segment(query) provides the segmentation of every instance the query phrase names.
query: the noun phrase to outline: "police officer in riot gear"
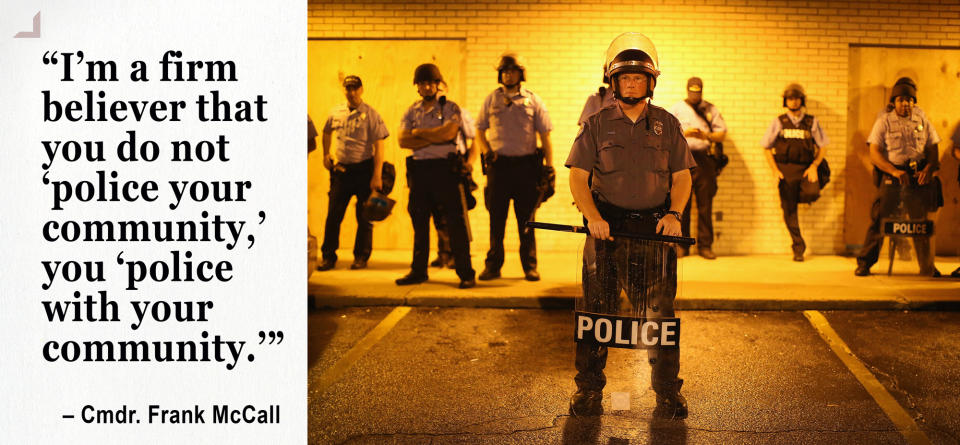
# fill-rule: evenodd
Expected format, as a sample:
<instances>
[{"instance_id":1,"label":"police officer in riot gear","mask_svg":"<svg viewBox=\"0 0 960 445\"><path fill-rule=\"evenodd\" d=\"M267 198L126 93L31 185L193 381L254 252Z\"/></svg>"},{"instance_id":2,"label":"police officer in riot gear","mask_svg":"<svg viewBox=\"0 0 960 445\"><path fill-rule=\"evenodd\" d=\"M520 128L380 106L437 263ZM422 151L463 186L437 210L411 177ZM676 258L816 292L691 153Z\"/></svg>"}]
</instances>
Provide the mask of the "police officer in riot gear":
<instances>
[{"instance_id":1,"label":"police officer in riot gear","mask_svg":"<svg viewBox=\"0 0 960 445\"><path fill-rule=\"evenodd\" d=\"M892 108L878 117L868 138L870 149L870 160L879 171L880 179L878 194L871 211L872 220L857 259L858 265L855 271L856 276L869 276L871 266L877 262L882 241L881 220L893 216L901 203L911 220L926 219L927 213L937 209L936 192L933 175L939 169L938 134L925 115L915 108L917 100L917 87L912 79L905 77L897 80L891 92L890 101ZM914 241L920 275L938 277L941 273L935 268L929 237L915 237Z\"/></svg>"},{"instance_id":2,"label":"police officer in riot gear","mask_svg":"<svg viewBox=\"0 0 960 445\"><path fill-rule=\"evenodd\" d=\"M550 141L551 124L547 110L538 96L521 85L525 78L525 66L517 54L509 52L502 54L497 66L499 87L487 96L478 115L476 141L484 155L486 165L487 185L485 189L485 200L490 218L490 247L486 258L484 271L478 276L481 281L499 278L504 260L504 231L510 203L512 199L520 240L520 257L525 279L529 281L538 281L540 277L537 269L536 242L533 230L525 230L525 225L540 203L541 195L537 187L546 166L552 169L552 149ZM537 143L538 135L542 147L538 150Z\"/></svg>"},{"instance_id":3,"label":"police officer in riot gear","mask_svg":"<svg viewBox=\"0 0 960 445\"><path fill-rule=\"evenodd\" d=\"M401 148L412 150L413 154L407 158L406 162L410 194L408 207L414 230L414 248L410 273L396 280L396 284L403 285L422 283L428 279L427 271L429 256L429 226L432 209L437 205L443 210L455 262L456 272L461 281L459 288L475 287L475 273L471 264L468 236L459 180L455 167L456 139L460 131L461 119L459 106L451 101L438 99L439 86L443 79L438 66L427 63L417 67L414 74L414 83L422 99L409 107L402 119L399 141Z\"/></svg>"},{"instance_id":4,"label":"police officer in riot gear","mask_svg":"<svg viewBox=\"0 0 960 445\"><path fill-rule=\"evenodd\" d=\"M676 295L676 254L672 248L666 249L663 264L646 264L651 252L630 252L630 240L615 240L610 236L611 230L679 236L681 232L681 213L689 198L691 187L690 168L695 165L677 119L661 108L649 104L659 73L656 48L648 38L638 33L625 33L615 39L607 52L607 71L617 102L590 116L580 129L565 165L570 169L570 189L595 242L600 291L597 295L586 292L587 312L600 312L603 308L618 307L620 291L625 287L632 302L645 305L648 318L674 317L673 303ZM606 381L603 371L608 350L594 343L580 342L576 349L577 389L571 399L570 410L573 415L594 415L602 413L602 391ZM649 360L652 366L651 384L656 394L658 408L654 414L683 419L687 414L686 401L680 393L679 350L649 350ZM638 302L642 286L624 285L623 277L638 270L667 275L662 280L668 284L653 291L647 301Z\"/></svg>"},{"instance_id":5,"label":"police officer in riot gear","mask_svg":"<svg viewBox=\"0 0 960 445\"><path fill-rule=\"evenodd\" d=\"M761 143L764 149L764 153L770 167L777 179L783 217L792 241L793 261L803 262L806 245L800 231L798 213L798 204L814 202L819 196L820 188L817 170L824 157L828 139L818 120L813 116L805 113L805 92L800 84L790 84L784 89L782 104L788 111L774 119Z\"/></svg>"}]
</instances>

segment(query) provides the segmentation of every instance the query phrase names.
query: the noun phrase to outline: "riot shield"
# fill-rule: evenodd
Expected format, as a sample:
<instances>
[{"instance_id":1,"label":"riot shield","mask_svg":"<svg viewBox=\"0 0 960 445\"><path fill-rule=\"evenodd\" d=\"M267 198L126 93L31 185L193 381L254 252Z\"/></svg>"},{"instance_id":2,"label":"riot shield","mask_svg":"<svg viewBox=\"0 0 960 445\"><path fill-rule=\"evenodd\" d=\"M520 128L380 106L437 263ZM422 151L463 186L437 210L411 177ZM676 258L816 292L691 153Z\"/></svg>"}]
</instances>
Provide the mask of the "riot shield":
<instances>
[{"instance_id":1,"label":"riot shield","mask_svg":"<svg viewBox=\"0 0 960 445\"><path fill-rule=\"evenodd\" d=\"M581 292L575 301L575 325L574 340L578 343L587 343L607 347L640 349L678 349L680 336L680 323L674 312L674 302L679 291L680 274L676 251L676 245L690 246L696 242L691 238L623 232L613 232L614 241L602 241L586 236L580 270ZM586 227L529 222L528 227L587 234Z\"/></svg>"},{"instance_id":2,"label":"riot shield","mask_svg":"<svg viewBox=\"0 0 960 445\"><path fill-rule=\"evenodd\" d=\"M581 293L575 300L575 325L574 340L606 347L638 349L678 349L680 339L680 322L674 311L674 302L679 291L680 273L676 252L676 243L653 239L640 239L614 235L615 241L602 241L587 237L584 243L581 273Z\"/></svg>"},{"instance_id":3,"label":"riot shield","mask_svg":"<svg viewBox=\"0 0 960 445\"><path fill-rule=\"evenodd\" d=\"M606 384L605 368L608 348L646 349L651 369L651 387L657 395L657 410L664 410L661 415L686 417L686 407L680 392L683 381L678 378L679 368L680 322L673 309L680 283L676 250L676 244L692 246L694 239L650 234L650 224L635 232L610 231L614 241L601 241L586 237L580 275L582 292L575 301L574 339L576 343L575 362L577 391L571 399L571 413L593 415L600 411L601 392ZM566 226L528 221L530 227L587 234L587 229L580 226ZM630 410L629 393L613 393L613 410ZM624 230L641 226L623 224Z\"/></svg>"}]
</instances>

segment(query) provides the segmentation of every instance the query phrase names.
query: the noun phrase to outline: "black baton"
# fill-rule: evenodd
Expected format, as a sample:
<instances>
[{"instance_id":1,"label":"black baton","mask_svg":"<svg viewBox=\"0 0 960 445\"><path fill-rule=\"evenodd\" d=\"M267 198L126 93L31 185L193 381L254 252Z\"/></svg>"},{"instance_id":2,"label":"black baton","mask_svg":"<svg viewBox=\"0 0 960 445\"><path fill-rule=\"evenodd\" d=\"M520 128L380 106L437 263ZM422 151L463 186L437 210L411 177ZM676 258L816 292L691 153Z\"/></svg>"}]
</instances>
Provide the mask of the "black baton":
<instances>
[{"instance_id":1,"label":"black baton","mask_svg":"<svg viewBox=\"0 0 960 445\"><path fill-rule=\"evenodd\" d=\"M666 242L679 244L687 246L695 244L696 239L688 237L681 237L652 234L643 234L623 232L611 232L611 236L642 240ZM525 224L528 228L549 230L585 234L589 235L588 228L581 226L566 225L530 221Z\"/></svg>"}]
</instances>

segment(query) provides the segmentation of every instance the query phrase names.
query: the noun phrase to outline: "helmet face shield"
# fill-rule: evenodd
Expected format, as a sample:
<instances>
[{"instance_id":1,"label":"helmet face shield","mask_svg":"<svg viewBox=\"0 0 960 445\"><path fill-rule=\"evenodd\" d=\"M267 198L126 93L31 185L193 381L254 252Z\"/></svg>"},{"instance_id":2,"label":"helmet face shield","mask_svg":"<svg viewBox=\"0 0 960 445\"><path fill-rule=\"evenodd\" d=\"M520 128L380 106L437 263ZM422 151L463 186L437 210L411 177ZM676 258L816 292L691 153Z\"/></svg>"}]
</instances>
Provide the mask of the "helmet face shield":
<instances>
[{"instance_id":1,"label":"helmet face shield","mask_svg":"<svg viewBox=\"0 0 960 445\"><path fill-rule=\"evenodd\" d=\"M605 61L605 78L609 79L617 99L633 105L646 98L652 98L657 79L660 74L657 52L655 47L650 39L639 33L624 33L613 40L607 50ZM640 73L648 76L648 84L646 93L640 98L621 96L618 80L619 75L625 73Z\"/></svg>"},{"instance_id":2,"label":"helmet face shield","mask_svg":"<svg viewBox=\"0 0 960 445\"><path fill-rule=\"evenodd\" d=\"M623 63L629 60L635 60L640 61L646 59L643 70L655 78L660 75L657 51L651 40L642 34L630 32L622 34L613 40L607 50L605 60L606 71L605 73L606 77L611 79L618 67L621 68L626 65L615 65L616 59L620 59L619 62ZM623 53L629 51L630 55L623 57ZM637 57L642 54L642 58Z\"/></svg>"}]
</instances>

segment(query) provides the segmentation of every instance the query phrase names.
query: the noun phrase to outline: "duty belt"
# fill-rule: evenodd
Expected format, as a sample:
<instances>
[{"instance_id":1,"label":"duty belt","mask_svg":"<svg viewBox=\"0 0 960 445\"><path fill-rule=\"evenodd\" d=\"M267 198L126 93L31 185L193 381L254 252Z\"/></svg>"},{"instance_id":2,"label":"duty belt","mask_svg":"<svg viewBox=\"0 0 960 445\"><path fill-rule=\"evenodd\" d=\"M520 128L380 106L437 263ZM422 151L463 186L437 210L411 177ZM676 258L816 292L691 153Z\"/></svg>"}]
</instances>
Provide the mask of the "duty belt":
<instances>
[{"instance_id":1,"label":"duty belt","mask_svg":"<svg viewBox=\"0 0 960 445\"><path fill-rule=\"evenodd\" d=\"M642 221L650 219L659 220L665 214L666 206L660 206L648 209L637 210L622 208L617 206L600 200L594 194L594 200L598 209L602 215L617 219L626 219Z\"/></svg>"},{"instance_id":2,"label":"duty belt","mask_svg":"<svg viewBox=\"0 0 960 445\"><path fill-rule=\"evenodd\" d=\"M513 156L499 155L496 160L495 163L503 162L508 163L515 163L528 162L535 159L539 156L536 154L529 154L531 155Z\"/></svg>"},{"instance_id":3,"label":"duty belt","mask_svg":"<svg viewBox=\"0 0 960 445\"><path fill-rule=\"evenodd\" d=\"M360 170L370 168L372 168L373 164L373 159L372 157L365 160L355 163L337 163L334 169L337 171L342 172Z\"/></svg>"},{"instance_id":4,"label":"duty belt","mask_svg":"<svg viewBox=\"0 0 960 445\"><path fill-rule=\"evenodd\" d=\"M452 160L449 158L440 158L418 159L414 159L413 156L407 156L406 159L406 165L408 169L413 168L431 166L446 166L451 164Z\"/></svg>"},{"instance_id":5,"label":"duty belt","mask_svg":"<svg viewBox=\"0 0 960 445\"><path fill-rule=\"evenodd\" d=\"M911 160L906 164L900 165L892 164L895 168L899 170L906 171L912 174L924 169L927 164L927 159L921 159L919 160Z\"/></svg>"}]
</instances>

